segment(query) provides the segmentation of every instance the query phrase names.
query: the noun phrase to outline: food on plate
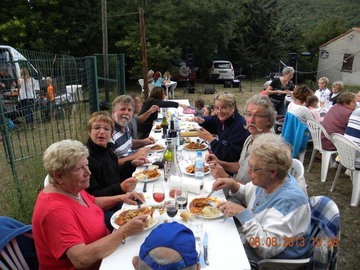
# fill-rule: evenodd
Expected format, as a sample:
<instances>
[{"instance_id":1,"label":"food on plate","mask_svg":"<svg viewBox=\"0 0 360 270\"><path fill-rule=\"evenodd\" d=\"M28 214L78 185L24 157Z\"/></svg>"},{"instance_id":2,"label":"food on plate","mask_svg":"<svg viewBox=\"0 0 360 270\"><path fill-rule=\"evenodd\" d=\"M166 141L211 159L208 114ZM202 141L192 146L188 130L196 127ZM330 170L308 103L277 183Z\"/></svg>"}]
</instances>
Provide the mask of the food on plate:
<instances>
[{"instance_id":1,"label":"food on plate","mask_svg":"<svg viewBox=\"0 0 360 270\"><path fill-rule=\"evenodd\" d=\"M209 217L207 218L216 217L222 215L221 211L216 207L214 206L206 206L202 209L202 213L204 217Z\"/></svg>"},{"instance_id":2,"label":"food on plate","mask_svg":"<svg viewBox=\"0 0 360 270\"><path fill-rule=\"evenodd\" d=\"M206 144L197 142L192 142L183 147L186 149L193 150L199 150L204 149L206 148Z\"/></svg>"},{"instance_id":3,"label":"food on plate","mask_svg":"<svg viewBox=\"0 0 360 270\"><path fill-rule=\"evenodd\" d=\"M190 212L196 215L202 215L207 218L213 218L218 217L222 215L221 211L215 206L211 204L213 204L217 205L220 201L219 199L210 197L211 198L197 198L193 199L189 206Z\"/></svg>"},{"instance_id":4,"label":"food on plate","mask_svg":"<svg viewBox=\"0 0 360 270\"><path fill-rule=\"evenodd\" d=\"M185 143L191 143L191 140L188 136L185 140Z\"/></svg>"},{"instance_id":5,"label":"food on plate","mask_svg":"<svg viewBox=\"0 0 360 270\"><path fill-rule=\"evenodd\" d=\"M143 170L134 174L134 178L135 177L140 180L144 180L146 177L147 175L148 179L151 179L158 178L161 174L157 169L157 167L154 168L146 170Z\"/></svg>"},{"instance_id":6,"label":"food on plate","mask_svg":"<svg viewBox=\"0 0 360 270\"><path fill-rule=\"evenodd\" d=\"M194 220L194 215L191 213L187 211L185 211L181 213L180 216L185 222L191 221Z\"/></svg>"},{"instance_id":7,"label":"food on plate","mask_svg":"<svg viewBox=\"0 0 360 270\"><path fill-rule=\"evenodd\" d=\"M155 129L161 129L161 125L157 125L156 124Z\"/></svg>"},{"instance_id":8,"label":"food on plate","mask_svg":"<svg viewBox=\"0 0 360 270\"><path fill-rule=\"evenodd\" d=\"M153 146L149 148L153 151L156 151L165 149L165 147L159 144L156 144Z\"/></svg>"},{"instance_id":9,"label":"food on plate","mask_svg":"<svg viewBox=\"0 0 360 270\"><path fill-rule=\"evenodd\" d=\"M192 174L196 173L195 172L195 165L193 164L190 165L186 167L186 172ZM205 165L204 166L204 173L205 173L209 172L210 168L209 170L209 166Z\"/></svg>"},{"instance_id":10,"label":"food on plate","mask_svg":"<svg viewBox=\"0 0 360 270\"><path fill-rule=\"evenodd\" d=\"M138 216L145 215L147 215L146 224L146 226L149 226L151 224L152 220L153 213L155 208L144 206L139 209L134 209L126 210L120 213L114 220L117 225L122 226L128 222L130 220Z\"/></svg>"}]
</instances>

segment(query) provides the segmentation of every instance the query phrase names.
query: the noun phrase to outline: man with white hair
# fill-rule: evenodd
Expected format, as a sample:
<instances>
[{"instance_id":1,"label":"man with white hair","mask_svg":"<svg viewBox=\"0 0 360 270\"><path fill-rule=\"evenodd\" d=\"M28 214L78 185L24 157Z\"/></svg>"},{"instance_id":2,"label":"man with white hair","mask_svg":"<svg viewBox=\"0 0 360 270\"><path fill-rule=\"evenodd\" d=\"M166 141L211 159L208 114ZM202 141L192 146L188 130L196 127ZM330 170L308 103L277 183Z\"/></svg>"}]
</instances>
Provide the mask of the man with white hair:
<instances>
[{"instance_id":1,"label":"man with white hair","mask_svg":"<svg viewBox=\"0 0 360 270\"><path fill-rule=\"evenodd\" d=\"M134 109L135 105L132 97L128 95L122 95L115 98L112 103L112 117L115 123L115 129L112 135L112 141L114 144L114 151L118 158L119 165L123 165L126 161L134 159L140 157L145 158L148 154L150 149L143 146L155 143L155 138L150 137L143 139L133 139L128 125L132 118L134 113Z\"/></svg>"}]
</instances>

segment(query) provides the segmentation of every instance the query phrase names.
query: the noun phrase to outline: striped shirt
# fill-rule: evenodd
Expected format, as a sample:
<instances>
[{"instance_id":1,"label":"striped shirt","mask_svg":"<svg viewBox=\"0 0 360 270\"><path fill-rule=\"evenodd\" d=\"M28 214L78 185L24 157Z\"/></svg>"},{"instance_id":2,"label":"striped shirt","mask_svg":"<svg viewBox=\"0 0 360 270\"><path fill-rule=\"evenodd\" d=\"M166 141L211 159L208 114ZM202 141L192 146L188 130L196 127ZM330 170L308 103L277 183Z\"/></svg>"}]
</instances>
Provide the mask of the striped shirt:
<instances>
[{"instance_id":1,"label":"striped shirt","mask_svg":"<svg viewBox=\"0 0 360 270\"><path fill-rule=\"evenodd\" d=\"M132 139L129 127L127 125L125 128L125 132L120 131L120 126L116 124L115 127L114 131L112 135L112 142L114 145L114 152L117 156L119 158L128 156L133 154L135 152L131 149L132 147Z\"/></svg>"},{"instance_id":2,"label":"striped shirt","mask_svg":"<svg viewBox=\"0 0 360 270\"><path fill-rule=\"evenodd\" d=\"M346 137L357 144L359 147L360 145L360 108L353 111L353 112L350 117L346 128L344 136ZM357 153L356 156L356 162L355 166L356 168L360 168L360 153Z\"/></svg>"}]
</instances>

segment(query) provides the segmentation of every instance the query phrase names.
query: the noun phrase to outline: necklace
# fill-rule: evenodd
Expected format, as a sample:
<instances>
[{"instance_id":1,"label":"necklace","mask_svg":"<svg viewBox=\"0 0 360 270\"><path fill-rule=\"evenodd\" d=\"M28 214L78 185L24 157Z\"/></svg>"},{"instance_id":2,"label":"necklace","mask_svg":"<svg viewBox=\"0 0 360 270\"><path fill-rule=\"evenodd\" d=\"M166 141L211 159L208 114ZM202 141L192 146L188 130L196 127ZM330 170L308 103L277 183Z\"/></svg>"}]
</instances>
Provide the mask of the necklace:
<instances>
[{"instance_id":1,"label":"necklace","mask_svg":"<svg viewBox=\"0 0 360 270\"><path fill-rule=\"evenodd\" d=\"M252 212L265 201L266 201L269 196L283 183L284 183L284 180L283 180L278 183L271 189L266 193L264 190L264 188L262 189L258 199L257 202L256 201L251 209Z\"/></svg>"},{"instance_id":2,"label":"necklace","mask_svg":"<svg viewBox=\"0 0 360 270\"><path fill-rule=\"evenodd\" d=\"M61 188L56 186L56 189L63 193L63 194L67 195L72 198L79 201L81 198L81 196L79 192L77 195L74 195L65 191Z\"/></svg>"}]
</instances>

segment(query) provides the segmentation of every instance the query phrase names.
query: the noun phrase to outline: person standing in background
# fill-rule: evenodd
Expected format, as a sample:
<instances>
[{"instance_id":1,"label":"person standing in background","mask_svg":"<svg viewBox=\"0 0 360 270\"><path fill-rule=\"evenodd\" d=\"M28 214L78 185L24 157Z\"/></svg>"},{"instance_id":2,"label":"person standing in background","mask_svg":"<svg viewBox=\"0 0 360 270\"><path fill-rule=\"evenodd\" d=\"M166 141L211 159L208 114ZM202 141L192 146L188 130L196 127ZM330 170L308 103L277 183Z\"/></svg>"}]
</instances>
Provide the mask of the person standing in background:
<instances>
[{"instance_id":1,"label":"person standing in background","mask_svg":"<svg viewBox=\"0 0 360 270\"><path fill-rule=\"evenodd\" d=\"M30 77L29 72L26 68L22 68L20 72L20 77L18 80L19 92L19 96L18 96L23 115L25 116L26 122L26 123L31 125L31 129L35 129L34 122L33 110L35 98L34 79Z\"/></svg>"},{"instance_id":2,"label":"person standing in background","mask_svg":"<svg viewBox=\"0 0 360 270\"><path fill-rule=\"evenodd\" d=\"M51 120L55 120L55 99L54 88L52 84L52 79L51 77L47 77L46 79L47 87L47 91L46 95L47 101L47 106L49 110L49 113Z\"/></svg>"},{"instance_id":3,"label":"person standing in background","mask_svg":"<svg viewBox=\"0 0 360 270\"><path fill-rule=\"evenodd\" d=\"M268 94L270 99L273 103L278 115L284 115L286 114L286 110L285 99L286 94L291 93L294 89L294 85L291 80L293 77L295 71L293 67L289 66L286 66L282 71L282 76L273 79L270 84L266 89L266 93Z\"/></svg>"}]
</instances>

